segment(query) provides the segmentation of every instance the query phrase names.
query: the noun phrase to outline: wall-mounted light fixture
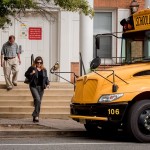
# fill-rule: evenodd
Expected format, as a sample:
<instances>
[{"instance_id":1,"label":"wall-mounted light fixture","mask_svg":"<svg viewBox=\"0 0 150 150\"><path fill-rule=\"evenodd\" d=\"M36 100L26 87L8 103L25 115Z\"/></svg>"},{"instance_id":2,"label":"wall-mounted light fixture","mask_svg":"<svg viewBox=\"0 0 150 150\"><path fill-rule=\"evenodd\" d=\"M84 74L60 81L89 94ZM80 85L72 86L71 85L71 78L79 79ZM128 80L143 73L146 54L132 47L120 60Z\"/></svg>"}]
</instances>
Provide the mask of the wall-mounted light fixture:
<instances>
[{"instance_id":1,"label":"wall-mounted light fixture","mask_svg":"<svg viewBox=\"0 0 150 150\"><path fill-rule=\"evenodd\" d=\"M136 0L132 0L131 4L130 5L131 14L133 14L138 11L139 5L137 1Z\"/></svg>"}]
</instances>

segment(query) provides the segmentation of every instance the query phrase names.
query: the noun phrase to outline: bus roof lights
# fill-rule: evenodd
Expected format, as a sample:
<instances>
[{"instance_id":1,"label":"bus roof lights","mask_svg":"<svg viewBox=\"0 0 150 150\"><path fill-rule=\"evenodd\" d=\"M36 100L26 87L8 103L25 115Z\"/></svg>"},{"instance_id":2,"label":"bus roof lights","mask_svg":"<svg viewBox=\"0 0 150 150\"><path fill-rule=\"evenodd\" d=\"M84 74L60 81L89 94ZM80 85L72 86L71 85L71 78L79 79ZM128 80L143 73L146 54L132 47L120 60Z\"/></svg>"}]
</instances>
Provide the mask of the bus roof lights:
<instances>
[{"instance_id":1,"label":"bus roof lights","mask_svg":"<svg viewBox=\"0 0 150 150\"><path fill-rule=\"evenodd\" d=\"M121 20L120 23L123 27L123 31L131 30L134 29L133 16L130 16L129 18Z\"/></svg>"}]
</instances>

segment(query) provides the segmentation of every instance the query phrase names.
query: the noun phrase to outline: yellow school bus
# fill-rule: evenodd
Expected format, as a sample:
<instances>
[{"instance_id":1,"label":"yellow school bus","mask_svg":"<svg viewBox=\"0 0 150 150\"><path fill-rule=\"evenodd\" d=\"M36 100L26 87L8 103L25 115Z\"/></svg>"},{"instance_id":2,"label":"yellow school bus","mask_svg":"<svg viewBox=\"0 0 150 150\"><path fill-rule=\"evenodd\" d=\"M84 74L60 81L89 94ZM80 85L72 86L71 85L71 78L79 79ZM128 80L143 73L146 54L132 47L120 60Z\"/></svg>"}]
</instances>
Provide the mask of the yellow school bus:
<instances>
[{"instance_id":1,"label":"yellow school bus","mask_svg":"<svg viewBox=\"0 0 150 150\"><path fill-rule=\"evenodd\" d=\"M135 137L138 141L143 142L150 142L150 10L148 9L137 12L127 19L122 20L121 23L123 27L121 55L121 65L112 68L108 68L104 70L96 69L94 68L91 73L82 76L77 79L76 84L74 95L71 102L70 109L71 113L70 117L74 120L81 123L85 126L86 130L92 132L100 130L109 130L110 132L113 130L120 129L127 130L128 133Z\"/></svg>"}]
</instances>

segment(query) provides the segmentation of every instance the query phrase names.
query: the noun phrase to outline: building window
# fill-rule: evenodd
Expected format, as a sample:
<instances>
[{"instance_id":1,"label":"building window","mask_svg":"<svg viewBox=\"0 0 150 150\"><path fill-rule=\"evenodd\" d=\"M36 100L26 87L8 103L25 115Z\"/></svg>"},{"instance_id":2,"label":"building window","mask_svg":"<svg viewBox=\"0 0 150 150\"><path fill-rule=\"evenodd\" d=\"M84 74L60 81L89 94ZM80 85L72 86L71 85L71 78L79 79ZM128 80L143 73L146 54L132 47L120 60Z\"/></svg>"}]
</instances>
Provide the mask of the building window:
<instances>
[{"instance_id":1,"label":"building window","mask_svg":"<svg viewBox=\"0 0 150 150\"><path fill-rule=\"evenodd\" d=\"M97 34L112 33L112 12L95 12L94 19L94 39ZM101 58L111 58L112 56L112 36L106 35L102 35L101 37L100 35L99 44L99 49L95 49L97 48L94 46L94 57L96 57L96 55L100 57ZM95 41L94 44L95 46Z\"/></svg>"}]
</instances>

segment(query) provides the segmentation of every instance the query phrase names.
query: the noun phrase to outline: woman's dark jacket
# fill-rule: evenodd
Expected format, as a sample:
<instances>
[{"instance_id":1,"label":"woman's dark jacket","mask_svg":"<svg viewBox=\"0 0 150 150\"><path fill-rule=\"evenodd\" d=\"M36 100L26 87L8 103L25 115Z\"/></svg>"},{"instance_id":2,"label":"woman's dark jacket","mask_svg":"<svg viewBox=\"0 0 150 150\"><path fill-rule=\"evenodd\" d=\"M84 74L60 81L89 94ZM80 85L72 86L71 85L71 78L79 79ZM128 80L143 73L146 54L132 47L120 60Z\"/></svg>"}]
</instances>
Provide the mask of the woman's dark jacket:
<instances>
[{"instance_id":1,"label":"woman's dark jacket","mask_svg":"<svg viewBox=\"0 0 150 150\"><path fill-rule=\"evenodd\" d=\"M31 83L29 83L31 87L36 87L38 83L38 72L36 67L32 66L31 67L30 66L26 72L25 71L25 76L29 81ZM45 89L48 84L49 86L49 81L47 75L47 70L45 69L42 70L43 77L42 88ZM33 71L34 69L35 71L35 73L31 75L31 74Z\"/></svg>"}]
</instances>

